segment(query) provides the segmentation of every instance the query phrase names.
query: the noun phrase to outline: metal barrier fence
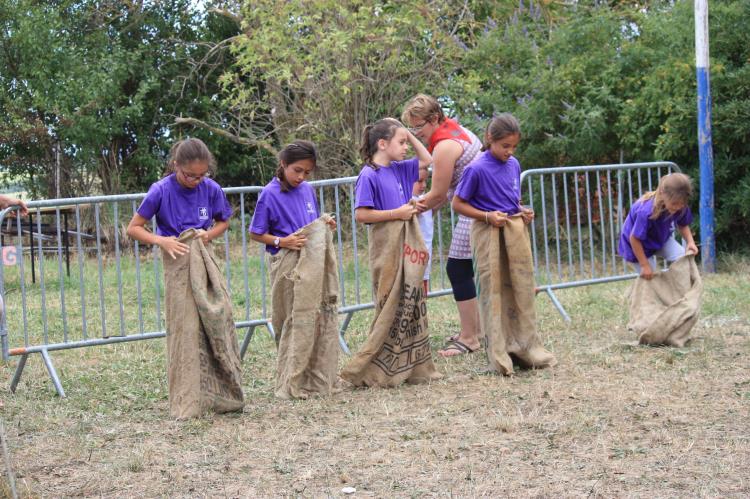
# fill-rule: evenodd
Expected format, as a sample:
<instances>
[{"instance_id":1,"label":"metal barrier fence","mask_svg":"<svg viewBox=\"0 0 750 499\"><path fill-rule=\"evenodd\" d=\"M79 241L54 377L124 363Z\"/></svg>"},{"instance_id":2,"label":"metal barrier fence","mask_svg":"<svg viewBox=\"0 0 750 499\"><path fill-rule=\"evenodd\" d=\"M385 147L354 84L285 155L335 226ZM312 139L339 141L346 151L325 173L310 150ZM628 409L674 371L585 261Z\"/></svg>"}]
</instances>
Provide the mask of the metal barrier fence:
<instances>
[{"instance_id":1,"label":"metal barrier fence","mask_svg":"<svg viewBox=\"0 0 750 499\"><path fill-rule=\"evenodd\" d=\"M161 253L158 247L148 247L125 236L125 228L145 194L138 194L61 199L29 202L29 217L24 219L14 207L0 211L0 223L4 239L12 239L12 245L4 244L4 257L15 260L15 266L0 266L0 296L6 300L7 309L0 319L0 338L3 360L18 355L20 359L11 383L11 390L15 391L30 354L39 353L58 394L65 395L50 355L51 351L163 337L164 329ZM235 211L229 230L214 248L217 258L223 260L227 284L232 300L237 329L247 329L241 344L241 353L244 357L255 329L262 325L273 335L268 306L269 288L266 254L263 246L250 240L247 231L261 186L224 189ZM339 263L340 313L343 317L339 337L342 350L350 353L343 336L354 313L373 307L367 255L367 231L355 222L353 193L356 177L313 181L321 210L335 213L338 224L335 236ZM453 215L447 207L435 216L434 264L429 298L450 293L444 269ZM156 222L152 219L151 228L156 230Z\"/></svg>"},{"instance_id":2,"label":"metal barrier fence","mask_svg":"<svg viewBox=\"0 0 750 499\"><path fill-rule=\"evenodd\" d=\"M65 393L48 352L161 337L165 335L162 309L161 254L158 247L147 248L123 235L126 226L145 194L129 194L28 202L29 216L24 220L14 207L0 211L0 226L4 238L14 243L3 247L3 259L17 262L14 266L0 265L0 295L7 308L0 318L0 340L3 360L20 356L10 389L15 392L29 355L39 352L59 396ZM645 190L654 189L662 171L678 170L674 163L642 163L638 164L528 170L522 174L522 185L526 186L525 200L538 212L531 233L538 292L545 291L566 320L568 316L552 290L630 278L624 266L616 265L616 238L623 219L623 210ZM247 329L240 348L243 358L256 327L263 326L273 335L268 310L269 285L264 247L249 240L247 230L260 187L224 188L235 211L229 230L215 249L224 266L238 329ZM349 354L344 334L354 313L373 307L367 252L367 230L354 221L354 177L310 182L315 187L321 212L335 212L338 223L335 236L339 263L341 324L339 338L342 349ZM448 205L434 215L433 267L428 298L451 293L445 270L451 230L456 218Z\"/></svg>"}]
</instances>

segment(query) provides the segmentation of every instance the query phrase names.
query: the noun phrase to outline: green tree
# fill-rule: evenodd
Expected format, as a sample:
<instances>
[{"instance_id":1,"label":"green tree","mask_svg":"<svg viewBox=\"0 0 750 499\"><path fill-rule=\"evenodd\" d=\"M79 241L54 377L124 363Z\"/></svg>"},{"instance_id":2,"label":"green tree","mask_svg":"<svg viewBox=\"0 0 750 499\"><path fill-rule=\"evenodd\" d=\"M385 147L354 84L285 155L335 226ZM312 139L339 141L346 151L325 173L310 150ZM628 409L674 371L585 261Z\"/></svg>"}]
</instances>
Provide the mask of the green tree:
<instances>
[{"instance_id":1,"label":"green tree","mask_svg":"<svg viewBox=\"0 0 750 499\"><path fill-rule=\"evenodd\" d=\"M278 2L271 0L245 2L241 12L243 34L234 41L232 48L236 61L234 68L222 76L227 105L233 118L227 124L232 133L270 152L294 138L306 138L315 141L319 148L325 175L346 175L356 172L352 167L360 162L357 156L361 130L368 123L386 116L397 116L406 100L420 90L441 94L461 52L452 36L454 24L461 21L460 10L445 2L429 2L421 4L367 0L348 2L321 0Z\"/></svg>"},{"instance_id":2,"label":"green tree","mask_svg":"<svg viewBox=\"0 0 750 499\"><path fill-rule=\"evenodd\" d=\"M201 118L221 105L215 97L216 77L213 84L214 96L208 94L193 66L210 50L202 37L211 38L213 28L223 37L225 26L210 25L191 0L172 0L160 2L101 2L90 0L47 2L19 0L6 3L0 14L0 59L4 68L0 77L0 102L4 115L0 127L0 162L14 174L27 178L30 189L35 196L79 195L93 192L114 193L143 189L162 172L165 155L171 143L183 133L181 129L173 129L175 117L187 110Z\"/></svg>"}]
</instances>

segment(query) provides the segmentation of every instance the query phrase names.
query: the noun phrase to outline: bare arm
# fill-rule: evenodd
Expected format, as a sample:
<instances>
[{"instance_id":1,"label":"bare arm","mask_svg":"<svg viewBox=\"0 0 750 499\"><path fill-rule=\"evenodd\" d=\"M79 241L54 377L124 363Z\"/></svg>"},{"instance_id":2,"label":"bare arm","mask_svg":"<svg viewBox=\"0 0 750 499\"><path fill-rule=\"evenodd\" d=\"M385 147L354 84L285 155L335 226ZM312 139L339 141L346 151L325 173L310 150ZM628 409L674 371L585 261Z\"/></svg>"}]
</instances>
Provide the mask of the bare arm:
<instances>
[{"instance_id":1,"label":"bare arm","mask_svg":"<svg viewBox=\"0 0 750 499\"><path fill-rule=\"evenodd\" d=\"M631 234L629 239L633 252L641 267L641 273L639 276L647 280L651 280L654 274L644 250L640 239Z\"/></svg>"},{"instance_id":2,"label":"bare arm","mask_svg":"<svg viewBox=\"0 0 750 499\"><path fill-rule=\"evenodd\" d=\"M220 236L229 228L229 223L228 219L223 221L215 221L214 225L208 230L203 233L202 236L204 243L206 243Z\"/></svg>"},{"instance_id":3,"label":"bare arm","mask_svg":"<svg viewBox=\"0 0 750 499\"><path fill-rule=\"evenodd\" d=\"M692 253L696 255L698 254L698 250L697 246L694 241L692 233L689 226L678 226L678 229L683 239L687 244L686 253Z\"/></svg>"},{"instance_id":4,"label":"bare arm","mask_svg":"<svg viewBox=\"0 0 750 499\"><path fill-rule=\"evenodd\" d=\"M26 216L28 213L28 209L25 203L21 200L17 198L5 195L0 195L0 209L3 209L13 205L19 205L19 210L22 216Z\"/></svg>"},{"instance_id":5,"label":"bare arm","mask_svg":"<svg viewBox=\"0 0 750 499\"><path fill-rule=\"evenodd\" d=\"M478 221L492 225L496 227L501 227L505 225L508 218L506 213L498 211L486 211L480 210L474 207L466 201L458 196L454 196L452 202L452 206L455 212Z\"/></svg>"},{"instance_id":6,"label":"bare arm","mask_svg":"<svg viewBox=\"0 0 750 499\"><path fill-rule=\"evenodd\" d=\"M294 234L290 234L279 238L279 248L284 248L294 250L300 250L307 242L306 236L301 234L298 235ZM269 246L274 246L274 241L277 236L269 233L262 234L250 233L251 239Z\"/></svg>"},{"instance_id":7,"label":"bare arm","mask_svg":"<svg viewBox=\"0 0 750 499\"><path fill-rule=\"evenodd\" d=\"M433 161L433 157L427 150L420 140L415 137L412 132L407 129L408 139L417 156L419 160L419 167L424 168L428 167Z\"/></svg>"},{"instance_id":8,"label":"bare arm","mask_svg":"<svg viewBox=\"0 0 750 499\"><path fill-rule=\"evenodd\" d=\"M149 244L156 245L160 247L170 255L174 259L189 252L189 246L179 241L174 237L166 237L155 234L147 230L144 225L149 221L137 213L135 213L127 228L127 235L132 238L144 243Z\"/></svg>"},{"instance_id":9,"label":"bare arm","mask_svg":"<svg viewBox=\"0 0 750 499\"><path fill-rule=\"evenodd\" d=\"M433 161L432 184L431 189L419 203L426 209L433 209L443 204L446 200L447 195L454 172L456 162L460 158L463 153L463 148L455 140L443 140L437 144L433 152Z\"/></svg>"},{"instance_id":10,"label":"bare arm","mask_svg":"<svg viewBox=\"0 0 750 499\"><path fill-rule=\"evenodd\" d=\"M356 208L355 213L355 218L358 223L364 223L368 224L396 220L409 220L413 215L417 213L417 209L415 205L411 203L407 203L398 208L390 210L378 210L371 208L364 207Z\"/></svg>"}]
</instances>

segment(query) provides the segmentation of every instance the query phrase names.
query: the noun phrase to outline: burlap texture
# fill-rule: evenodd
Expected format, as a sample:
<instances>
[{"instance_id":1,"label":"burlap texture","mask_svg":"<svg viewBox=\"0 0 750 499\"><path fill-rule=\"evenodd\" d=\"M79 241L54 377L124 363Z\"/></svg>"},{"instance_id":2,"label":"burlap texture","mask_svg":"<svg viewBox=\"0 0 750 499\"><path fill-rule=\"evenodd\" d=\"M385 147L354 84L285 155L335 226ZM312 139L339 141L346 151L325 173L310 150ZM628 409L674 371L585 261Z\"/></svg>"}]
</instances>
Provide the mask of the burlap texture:
<instances>
[{"instance_id":1,"label":"burlap texture","mask_svg":"<svg viewBox=\"0 0 750 499\"><path fill-rule=\"evenodd\" d=\"M341 377L356 386L396 386L404 382L421 383L442 377L435 368L432 358L427 327L426 306L422 283L425 268L428 261L428 254L422 238L416 216L408 221L390 221L371 225L369 235L369 256L376 308L374 317L367 340L341 372Z\"/></svg>"},{"instance_id":2,"label":"burlap texture","mask_svg":"<svg viewBox=\"0 0 750 499\"><path fill-rule=\"evenodd\" d=\"M475 262L481 327L487 337L487 351L490 368L504 376L513 373L512 355L525 367L547 367L556 364L554 355L545 350L536 329L535 300L535 286L533 270L533 262L528 230L520 216L512 216L502 229L480 222L472 223L471 242Z\"/></svg>"},{"instance_id":3,"label":"burlap texture","mask_svg":"<svg viewBox=\"0 0 750 499\"><path fill-rule=\"evenodd\" d=\"M690 332L699 317L703 287L701 277L693 255L686 255L671 264L667 271L656 273L652 280L637 279L630 290L630 320L627 328L638 334L640 344L665 345L683 347L690 338Z\"/></svg>"},{"instance_id":4,"label":"burlap texture","mask_svg":"<svg viewBox=\"0 0 750 499\"><path fill-rule=\"evenodd\" d=\"M220 413L241 410L245 404L241 384L241 364L230 299L226 288L223 274L209 251L197 235L198 231L191 229L181 233L179 240L190 246L190 252L175 259L163 251L166 302L167 358L170 415L176 418L187 418L200 416L210 411Z\"/></svg>"},{"instance_id":5,"label":"burlap texture","mask_svg":"<svg viewBox=\"0 0 750 499\"><path fill-rule=\"evenodd\" d=\"M271 270L272 294L272 323L276 336L278 351L275 395L280 398L306 398L312 394L329 395L336 384L338 363L338 323L337 314L339 279L335 246L331 230L327 224L331 218L328 214L323 216L295 232L307 236L306 245L299 251L284 249L272 257Z\"/></svg>"}]
</instances>

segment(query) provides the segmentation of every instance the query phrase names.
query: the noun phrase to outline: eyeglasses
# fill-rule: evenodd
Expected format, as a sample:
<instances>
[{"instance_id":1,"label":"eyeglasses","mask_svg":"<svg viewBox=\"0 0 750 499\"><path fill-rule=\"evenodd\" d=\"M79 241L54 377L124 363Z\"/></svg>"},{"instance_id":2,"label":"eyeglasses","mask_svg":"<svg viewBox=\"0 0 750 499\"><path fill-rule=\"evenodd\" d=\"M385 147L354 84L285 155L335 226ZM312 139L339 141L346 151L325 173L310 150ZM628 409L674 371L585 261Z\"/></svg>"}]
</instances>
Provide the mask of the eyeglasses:
<instances>
[{"instance_id":1,"label":"eyeglasses","mask_svg":"<svg viewBox=\"0 0 750 499\"><path fill-rule=\"evenodd\" d=\"M210 178L212 174L208 171L205 172L205 173L198 175L189 174L185 172L181 167L180 170L183 176L186 180L193 181L200 181L204 179L205 178Z\"/></svg>"},{"instance_id":2,"label":"eyeglasses","mask_svg":"<svg viewBox=\"0 0 750 499\"><path fill-rule=\"evenodd\" d=\"M410 128L409 129L412 133L416 133L422 130L428 123L427 121L424 122L418 125L413 126Z\"/></svg>"}]
</instances>

